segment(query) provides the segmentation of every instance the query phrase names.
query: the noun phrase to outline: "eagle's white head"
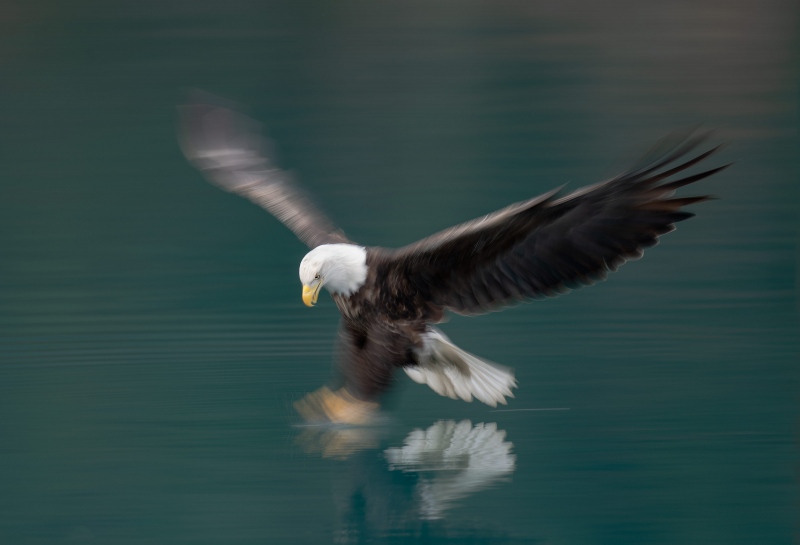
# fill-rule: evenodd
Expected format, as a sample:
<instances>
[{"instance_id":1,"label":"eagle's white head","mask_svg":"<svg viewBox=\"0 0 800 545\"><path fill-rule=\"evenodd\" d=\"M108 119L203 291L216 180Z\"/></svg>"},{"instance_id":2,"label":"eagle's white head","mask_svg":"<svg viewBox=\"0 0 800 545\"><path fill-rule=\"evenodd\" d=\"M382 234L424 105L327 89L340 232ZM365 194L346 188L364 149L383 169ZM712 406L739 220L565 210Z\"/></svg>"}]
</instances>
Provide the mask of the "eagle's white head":
<instances>
[{"instance_id":1,"label":"eagle's white head","mask_svg":"<svg viewBox=\"0 0 800 545\"><path fill-rule=\"evenodd\" d=\"M308 306L312 306L316 303L320 289L324 285L332 294L351 295L360 289L367 277L366 248L350 244L327 244L319 246L308 253L301 262L299 270L300 281L303 285L303 301Z\"/></svg>"}]
</instances>

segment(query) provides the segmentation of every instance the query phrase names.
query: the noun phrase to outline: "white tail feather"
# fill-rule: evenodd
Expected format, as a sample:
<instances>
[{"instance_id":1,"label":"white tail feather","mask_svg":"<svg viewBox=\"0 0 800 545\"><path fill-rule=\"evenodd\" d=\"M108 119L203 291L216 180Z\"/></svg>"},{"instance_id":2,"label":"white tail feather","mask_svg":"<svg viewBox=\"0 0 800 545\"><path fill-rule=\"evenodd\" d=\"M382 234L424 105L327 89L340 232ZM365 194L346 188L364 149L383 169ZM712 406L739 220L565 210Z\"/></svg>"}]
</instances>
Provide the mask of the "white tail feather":
<instances>
[{"instance_id":1,"label":"white tail feather","mask_svg":"<svg viewBox=\"0 0 800 545\"><path fill-rule=\"evenodd\" d=\"M439 395L471 402L473 397L486 404L495 407L498 403L507 405L506 397L514 397L510 389L517 387L513 370L499 365L487 362L457 347L441 331L431 328L425 334L425 347L418 355L419 365L403 367L405 371L411 379L420 384L427 384Z\"/></svg>"}]
</instances>

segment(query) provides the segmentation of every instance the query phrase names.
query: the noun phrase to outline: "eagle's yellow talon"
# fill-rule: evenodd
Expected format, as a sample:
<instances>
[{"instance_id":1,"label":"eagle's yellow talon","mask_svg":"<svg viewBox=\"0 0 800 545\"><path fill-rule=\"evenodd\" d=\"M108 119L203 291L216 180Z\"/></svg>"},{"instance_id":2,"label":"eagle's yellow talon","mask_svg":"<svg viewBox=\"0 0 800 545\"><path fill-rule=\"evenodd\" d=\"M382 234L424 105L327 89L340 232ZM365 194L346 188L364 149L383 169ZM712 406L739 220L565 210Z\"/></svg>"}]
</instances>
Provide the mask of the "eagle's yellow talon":
<instances>
[{"instance_id":1,"label":"eagle's yellow talon","mask_svg":"<svg viewBox=\"0 0 800 545\"><path fill-rule=\"evenodd\" d=\"M379 407L377 403L359 400L342 387L335 392L326 387L322 387L316 391L308 394L303 398L295 403L295 408L302 417L308 421L326 420L332 423L342 424L361 425L368 424Z\"/></svg>"}]
</instances>

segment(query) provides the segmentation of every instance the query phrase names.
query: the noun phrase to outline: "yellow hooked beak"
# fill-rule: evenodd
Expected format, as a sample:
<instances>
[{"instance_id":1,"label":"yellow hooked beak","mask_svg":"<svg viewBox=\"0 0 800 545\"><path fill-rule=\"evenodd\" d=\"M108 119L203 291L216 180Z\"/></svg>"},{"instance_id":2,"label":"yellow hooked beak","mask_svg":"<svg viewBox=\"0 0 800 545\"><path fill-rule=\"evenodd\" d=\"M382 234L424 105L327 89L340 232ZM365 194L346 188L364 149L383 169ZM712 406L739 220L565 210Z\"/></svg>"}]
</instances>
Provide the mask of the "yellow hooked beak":
<instances>
[{"instance_id":1,"label":"yellow hooked beak","mask_svg":"<svg viewBox=\"0 0 800 545\"><path fill-rule=\"evenodd\" d=\"M321 286L321 282L314 287L303 285L302 299L306 306L312 307L316 304L318 297L319 291Z\"/></svg>"}]
</instances>

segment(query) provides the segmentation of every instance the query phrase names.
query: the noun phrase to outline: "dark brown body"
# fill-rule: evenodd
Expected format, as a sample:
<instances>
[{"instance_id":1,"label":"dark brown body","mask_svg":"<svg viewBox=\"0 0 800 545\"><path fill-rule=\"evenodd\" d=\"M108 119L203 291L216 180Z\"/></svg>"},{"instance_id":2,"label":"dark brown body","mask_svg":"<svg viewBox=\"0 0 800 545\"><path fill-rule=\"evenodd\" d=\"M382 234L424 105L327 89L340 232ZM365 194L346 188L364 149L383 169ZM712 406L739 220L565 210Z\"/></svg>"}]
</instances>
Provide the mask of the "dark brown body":
<instances>
[{"instance_id":1,"label":"dark brown body","mask_svg":"<svg viewBox=\"0 0 800 545\"><path fill-rule=\"evenodd\" d=\"M429 323L437 323L443 319L442 311L421 302L418 291L400 277L391 278L396 268L389 266L391 251L379 248L367 248L368 275L364 285L350 297L334 294L333 298L342 315L340 326L338 364L350 393L364 401L376 401L391 385L395 371L400 367L417 364L417 354L424 349L423 336ZM387 290L386 286L396 286L396 290Z\"/></svg>"}]
</instances>

